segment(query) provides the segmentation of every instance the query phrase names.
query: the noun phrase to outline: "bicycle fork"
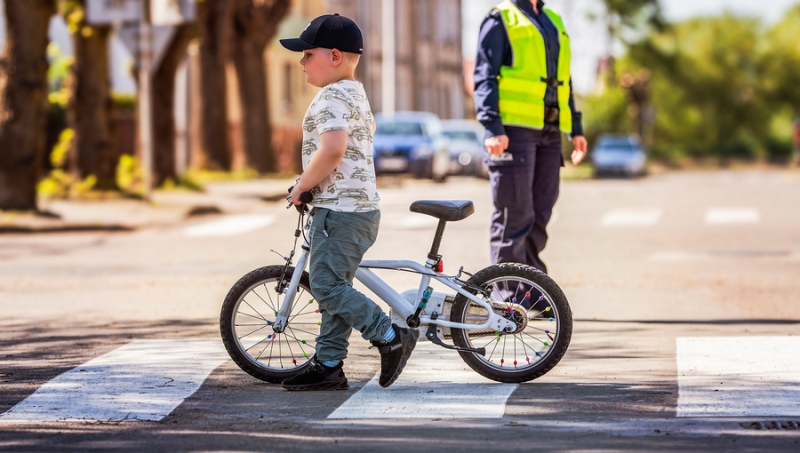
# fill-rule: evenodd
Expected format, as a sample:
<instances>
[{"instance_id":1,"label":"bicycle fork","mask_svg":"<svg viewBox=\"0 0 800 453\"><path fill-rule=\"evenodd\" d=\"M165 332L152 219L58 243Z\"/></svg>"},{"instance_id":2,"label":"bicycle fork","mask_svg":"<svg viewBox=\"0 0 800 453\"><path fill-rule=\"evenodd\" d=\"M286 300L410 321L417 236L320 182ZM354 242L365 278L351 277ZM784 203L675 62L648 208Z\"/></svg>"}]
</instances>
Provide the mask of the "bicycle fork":
<instances>
[{"instance_id":1,"label":"bicycle fork","mask_svg":"<svg viewBox=\"0 0 800 453\"><path fill-rule=\"evenodd\" d=\"M309 248L304 243L290 282L284 289L284 300L280 307L273 325L273 331L277 333L282 333L287 326L289 313L301 278L307 264L309 253Z\"/></svg>"}]
</instances>

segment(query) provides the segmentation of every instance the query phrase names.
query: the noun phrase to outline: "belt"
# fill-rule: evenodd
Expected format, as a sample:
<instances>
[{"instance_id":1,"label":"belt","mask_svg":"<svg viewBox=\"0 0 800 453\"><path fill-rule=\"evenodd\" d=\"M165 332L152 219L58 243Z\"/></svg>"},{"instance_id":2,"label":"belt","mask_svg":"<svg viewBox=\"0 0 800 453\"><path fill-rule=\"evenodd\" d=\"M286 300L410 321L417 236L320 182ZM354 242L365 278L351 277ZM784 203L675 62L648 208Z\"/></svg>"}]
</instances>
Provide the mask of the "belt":
<instances>
[{"instance_id":1,"label":"belt","mask_svg":"<svg viewBox=\"0 0 800 453\"><path fill-rule=\"evenodd\" d=\"M560 86L563 86L564 83L554 78L546 78L542 77L540 80L545 83L549 86L556 88Z\"/></svg>"}]
</instances>

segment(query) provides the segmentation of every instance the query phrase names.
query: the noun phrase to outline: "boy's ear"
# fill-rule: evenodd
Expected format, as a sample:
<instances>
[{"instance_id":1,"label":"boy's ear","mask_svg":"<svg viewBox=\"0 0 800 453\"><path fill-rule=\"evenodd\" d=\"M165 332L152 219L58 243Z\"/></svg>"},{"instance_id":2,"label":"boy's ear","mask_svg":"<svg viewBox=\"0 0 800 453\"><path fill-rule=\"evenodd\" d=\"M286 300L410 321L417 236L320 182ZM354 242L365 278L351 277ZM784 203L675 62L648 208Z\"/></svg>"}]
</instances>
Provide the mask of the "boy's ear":
<instances>
[{"instance_id":1,"label":"boy's ear","mask_svg":"<svg viewBox=\"0 0 800 453\"><path fill-rule=\"evenodd\" d=\"M342 52L337 49L332 49L331 52L331 57L332 65L335 67L342 63L343 59L343 55Z\"/></svg>"}]
</instances>

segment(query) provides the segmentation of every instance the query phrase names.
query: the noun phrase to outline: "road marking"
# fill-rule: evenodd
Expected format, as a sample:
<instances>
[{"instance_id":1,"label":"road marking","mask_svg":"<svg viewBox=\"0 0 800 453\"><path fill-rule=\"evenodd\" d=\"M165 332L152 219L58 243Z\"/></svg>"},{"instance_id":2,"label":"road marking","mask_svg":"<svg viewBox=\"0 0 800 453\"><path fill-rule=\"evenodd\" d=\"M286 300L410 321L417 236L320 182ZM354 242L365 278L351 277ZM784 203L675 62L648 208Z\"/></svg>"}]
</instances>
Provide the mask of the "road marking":
<instances>
[{"instance_id":1,"label":"road marking","mask_svg":"<svg viewBox=\"0 0 800 453\"><path fill-rule=\"evenodd\" d=\"M189 227L184 230L187 236L201 237L208 236L229 236L241 234L265 227L271 225L275 220L275 216L271 215L255 214L249 215L233 215L224 217L224 218Z\"/></svg>"},{"instance_id":2,"label":"road marking","mask_svg":"<svg viewBox=\"0 0 800 453\"><path fill-rule=\"evenodd\" d=\"M704 220L706 224L714 225L723 224L749 224L759 222L760 218L760 214L758 210L754 208L711 208L706 211Z\"/></svg>"},{"instance_id":3,"label":"road marking","mask_svg":"<svg viewBox=\"0 0 800 453\"><path fill-rule=\"evenodd\" d=\"M443 418L502 418L507 400L518 386L517 384L502 384L484 378L468 368L457 353L429 343L419 343L402 374L393 385L385 389L379 386L377 376L330 414L329 419Z\"/></svg>"},{"instance_id":4,"label":"road marking","mask_svg":"<svg viewBox=\"0 0 800 453\"><path fill-rule=\"evenodd\" d=\"M605 214L601 220L601 225L609 227L626 226L651 226L656 224L660 219L662 215L661 211L657 209L642 209L638 210L622 209L613 210Z\"/></svg>"},{"instance_id":5,"label":"road marking","mask_svg":"<svg viewBox=\"0 0 800 453\"><path fill-rule=\"evenodd\" d=\"M726 417L759 416L800 416L800 353L800 337L769 337L744 336L740 337L677 337L677 359L679 392L677 417L701 417L705 416Z\"/></svg>"},{"instance_id":6,"label":"road marking","mask_svg":"<svg viewBox=\"0 0 800 453\"><path fill-rule=\"evenodd\" d=\"M159 421L165 417L186 398L193 394L213 370L229 358L220 340L193 339L175 340L136 340L60 375L46 383L30 396L0 416L0 422L40 422L97 420L104 421L132 421L136 420Z\"/></svg>"}]
</instances>

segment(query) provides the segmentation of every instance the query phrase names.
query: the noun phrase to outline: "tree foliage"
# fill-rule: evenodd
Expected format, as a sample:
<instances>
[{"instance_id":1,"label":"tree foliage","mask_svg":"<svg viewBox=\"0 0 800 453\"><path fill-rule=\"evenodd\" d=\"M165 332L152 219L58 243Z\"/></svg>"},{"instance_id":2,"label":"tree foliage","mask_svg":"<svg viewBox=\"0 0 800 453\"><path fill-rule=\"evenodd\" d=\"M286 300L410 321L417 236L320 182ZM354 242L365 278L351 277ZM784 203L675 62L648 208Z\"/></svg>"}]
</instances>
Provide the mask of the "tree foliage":
<instances>
[{"instance_id":1,"label":"tree foliage","mask_svg":"<svg viewBox=\"0 0 800 453\"><path fill-rule=\"evenodd\" d=\"M648 119L652 141L651 148L656 156L667 158L716 156L723 159L769 157L778 161L788 157L791 118L800 106L800 7L790 11L781 22L768 29L755 19L728 15L693 19L651 32L638 42L629 44L626 54L617 63L616 73L608 90L587 100L587 131L591 133L610 132L640 133L648 128L637 127L634 112L644 104L654 114ZM647 100L637 99L634 87L645 82L648 87Z\"/></svg>"}]
</instances>

